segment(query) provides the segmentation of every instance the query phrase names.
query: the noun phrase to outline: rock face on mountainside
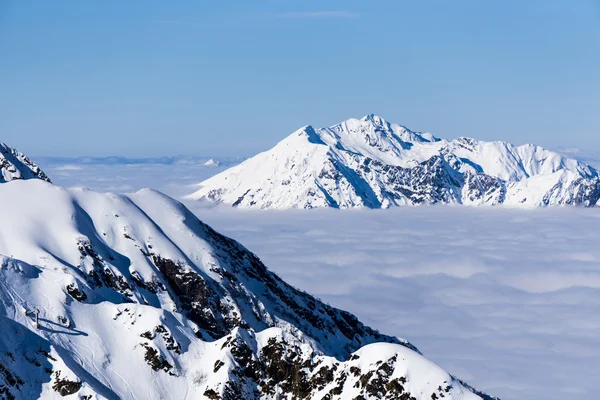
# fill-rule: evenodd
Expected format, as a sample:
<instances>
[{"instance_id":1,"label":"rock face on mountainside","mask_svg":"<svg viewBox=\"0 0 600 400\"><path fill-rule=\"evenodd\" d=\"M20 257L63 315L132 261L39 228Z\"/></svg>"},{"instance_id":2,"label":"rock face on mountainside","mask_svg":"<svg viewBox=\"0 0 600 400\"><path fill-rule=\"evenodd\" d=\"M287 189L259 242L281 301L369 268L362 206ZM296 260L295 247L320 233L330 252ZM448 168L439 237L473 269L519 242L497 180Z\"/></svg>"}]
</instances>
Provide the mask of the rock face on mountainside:
<instances>
[{"instance_id":1,"label":"rock face on mountainside","mask_svg":"<svg viewBox=\"0 0 600 400\"><path fill-rule=\"evenodd\" d=\"M334 308L286 284L245 247L213 230L175 200L149 189L130 195L103 194L84 189L64 189L41 179L0 183L0 399L68 398L89 399L285 399L489 399L425 359L414 346L402 339L384 335L360 323L354 315Z\"/></svg>"},{"instance_id":2,"label":"rock face on mountainside","mask_svg":"<svg viewBox=\"0 0 600 400\"><path fill-rule=\"evenodd\" d=\"M1 142L0 143L0 183L23 179L39 179L47 181L50 181L44 172L25 155L22 153Z\"/></svg>"},{"instance_id":3,"label":"rock face on mountainside","mask_svg":"<svg viewBox=\"0 0 600 400\"><path fill-rule=\"evenodd\" d=\"M460 138L450 141L439 139L428 133L417 133L373 115L369 115L361 119L351 119L328 128L317 129L307 126L295 132L272 148L199 184L200 189L188 198L250 208L312 208L319 207L352 208L358 207L385 208L395 206L445 203L443 204L535 206L573 205L596 206L600 198L600 180L598 171L589 166L534 145L515 146L505 142L483 142L467 138Z\"/></svg>"}]
</instances>

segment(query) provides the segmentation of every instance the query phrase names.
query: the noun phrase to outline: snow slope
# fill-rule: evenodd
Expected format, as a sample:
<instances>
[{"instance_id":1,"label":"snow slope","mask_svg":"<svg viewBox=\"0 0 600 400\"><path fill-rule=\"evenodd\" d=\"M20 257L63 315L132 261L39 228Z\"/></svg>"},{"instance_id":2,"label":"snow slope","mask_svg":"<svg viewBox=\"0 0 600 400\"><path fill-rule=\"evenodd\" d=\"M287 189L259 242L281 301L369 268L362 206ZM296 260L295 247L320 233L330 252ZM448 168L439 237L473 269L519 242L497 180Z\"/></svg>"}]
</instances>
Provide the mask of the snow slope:
<instances>
[{"instance_id":1,"label":"snow slope","mask_svg":"<svg viewBox=\"0 0 600 400\"><path fill-rule=\"evenodd\" d=\"M48 181L50 180L43 171L26 156L22 153L1 142L0 143L0 183L20 179L40 179Z\"/></svg>"},{"instance_id":2,"label":"snow slope","mask_svg":"<svg viewBox=\"0 0 600 400\"><path fill-rule=\"evenodd\" d=\"M384 398L389 399L476 399L489 397L477 393L423 357L414 346L404 340L380 334L359 322L353 315L331 307L289 285L268 270L256 256L236 242L213 231L178 202L149 188L130 195L105 194L83 189L67 190L40 179L0 184L0 318L0 399L60 398L195 399L272 399L310 396L314 399Z\"/></svg>"},{"instance_id":3,"label":"snow slope","mask_svg":"<svg viewBox=\"0 0 600 400\"><path fill-rule=\"evenodd\" d=\"M439 139L428 133L418 133L374 115L368 115L361 119L350 119L329 128L315 129L309 125L295 132L273 148L198 184L201 188L187 198L223 203L238 207L267 208L310 208L319 207L352 208L356 207L387 208L392 206L443 203L478 205L495 205L500 204L534 206L561 205L565 204L595 206L600 198L600 180L598 171L587 165L533 145L515 146L505 142L483 142L467 138L460 138L450 141Z\"/></svg>"}]
</instances>

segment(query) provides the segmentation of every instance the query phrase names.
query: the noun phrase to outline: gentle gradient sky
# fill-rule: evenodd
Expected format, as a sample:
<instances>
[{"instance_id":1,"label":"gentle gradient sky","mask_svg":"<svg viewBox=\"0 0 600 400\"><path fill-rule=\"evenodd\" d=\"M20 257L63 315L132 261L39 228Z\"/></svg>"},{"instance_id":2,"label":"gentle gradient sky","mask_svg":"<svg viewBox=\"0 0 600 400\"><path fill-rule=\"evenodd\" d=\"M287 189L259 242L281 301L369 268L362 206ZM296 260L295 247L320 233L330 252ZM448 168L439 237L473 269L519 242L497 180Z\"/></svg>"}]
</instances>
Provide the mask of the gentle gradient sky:
<instances>
[{"instance_id":1,"label":"gentle gradient sky","mask_svg":"<svg viewBox=\"0 0 600 400\"><path fill-rule=\"evenodd\" d=\"M441 137L471 136L483 140L506 140L518 143L532 142L552 148L577 146L586 149L600 149L600 0L543 0L307 1L109 1L0 0L0 139L34 155L104 155L151 156L180 154L248 156L269 147L302 125L324 126L372 112L415 130L428 130Z\"/></svg>"}]
</instances>

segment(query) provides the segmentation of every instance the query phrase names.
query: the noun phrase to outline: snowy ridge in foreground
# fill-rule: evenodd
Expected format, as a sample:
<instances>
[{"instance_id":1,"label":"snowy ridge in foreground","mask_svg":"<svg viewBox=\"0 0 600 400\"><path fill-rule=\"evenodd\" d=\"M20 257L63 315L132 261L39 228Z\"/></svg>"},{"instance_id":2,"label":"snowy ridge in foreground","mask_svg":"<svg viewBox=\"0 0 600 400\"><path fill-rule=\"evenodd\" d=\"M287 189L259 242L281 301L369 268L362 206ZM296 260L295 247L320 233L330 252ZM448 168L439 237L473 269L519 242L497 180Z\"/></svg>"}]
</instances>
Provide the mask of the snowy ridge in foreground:
<instances>
[{"instance_id":1,"label":"snowy ridge in foreground","mask_svg":"<svg viewBox=\"0 0 600 400\"><path fill-rule=\"evenodd\" d=\"M215 232L179 203L153 190L144 190L132 195L103 194L83 189L66 190L41 180L14 181L0 185L0 302L0 399L61 398L141 398L276 399L280 396L319 399L485 399L423 357L408 341L382 335L360 323L353 315L331 307L288 285L265 267L256 256L236 242ZM34 324L39 311L39 328Z\"/></svg>"},{"instance_id":2,"label":"snowy ridge in foreground","mask_svg":"<svg viewBox=\"0 0 600 400\"><path fill-rule=\"evenodd\" d=\"M319 207L352 208L358 207L385 208L394 206L445 203L451 204L528 206L571 205L596 206L600 197L600 178L597 170L585 164L533 145L515 146L505 142L483 142L467 138L460 138L450 141L439 139L428 133L418 133L374 115L368 115L361 119L350 119L329 128L314 129L311 125L300 129L272 148L199 184L200 189L188 198L200 200L207 200L239 207L258 208L310 208Z\"/></svg>"},{"instance_id":3,"label":"snowy ridge in foreground","mask_svg":"<svg viewBox=\"0 0 600 400\"><path fill-rule=\"evenodd\" d=\"M41 179L49 182L50 180L43 171L24 154L5 144L0 141L0 183L7 182L14 180L25 179Z\"/></svg>"}]
</instances>

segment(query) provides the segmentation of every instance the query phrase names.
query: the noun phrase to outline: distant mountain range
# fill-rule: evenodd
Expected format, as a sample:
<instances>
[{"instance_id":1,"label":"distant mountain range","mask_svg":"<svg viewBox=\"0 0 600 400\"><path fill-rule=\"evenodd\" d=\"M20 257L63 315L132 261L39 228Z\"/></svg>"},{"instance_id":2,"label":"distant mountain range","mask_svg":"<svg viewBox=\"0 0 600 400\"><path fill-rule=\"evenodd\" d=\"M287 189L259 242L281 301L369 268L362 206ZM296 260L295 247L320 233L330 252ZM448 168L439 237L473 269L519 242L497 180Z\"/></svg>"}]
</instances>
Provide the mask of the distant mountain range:
<instances>
[{"instance_id":1,"label":"distant mountain range","mask_svg":"<svg viewBox=\"0 0 600 400\"><path fill-rule=\"evenodd\" d=\"M569 158L573 158L590 165L596 169L600 169L600 151L590 151L577 148L563 148L556 151L564 156Z\"/></svg>"},{"instance_id":2,"label":"distant mountain range","mask_svg":"<svg viewBox=\"0 0 600 400\"><path fill-rule=\"evenodd\" d=\"M200 183L199 189L188 198L227 204L235 207L254 208L313 208L317 207L354 208L358 207L387 208L396 206L429 204L502 205L535 207L564 205L597 206L600 198L600 180L598 171L589 165L531 144L516 146L506 142L484 142L469 138L460 138L450 141L438 138L429 133L414 132L403 126L390 123L378 116L368 115L360 119L350 119L328 128L303 127L286 138L271 149L255 156Z\"/></svg>"},{"instance_id":3,"label":"distant mountain range","mask_svg":"<svg viewBox=\"0 0 600 400\"><path fill-rule=\"evenodd\" d=\"M66 189L52 184L42 171L25 156L3 145L0 193L0 388L0 400L77 398L82 399L197 399L220 400L258 399L271 400L290 399L341 400L379 399L398 400L491 400L429 361L412 344L400 338L384 335L362 324L354 315L330 306L284 282L243 245L214 231L178 202L149 188L129 195L96 192L86 189Z\"/></svg>"},{"instance_id":4,"label":"distant mountain range","mask_svg":"<svg viewBox=\"0 0 600 400\"><path fill-rule=\"evenodd\" d=\"M65 164L84 165L126 165L149 164L176 165L185 165L189 164L200 165L235 165L243 161L246 158L238 157L221 157L217 159L208 157L194 156L174 156L152 157L144 157L140 158L116 156L96 157L56 157L42 156L35 159L43 165Z\"/></svg>"}]
</instances>

